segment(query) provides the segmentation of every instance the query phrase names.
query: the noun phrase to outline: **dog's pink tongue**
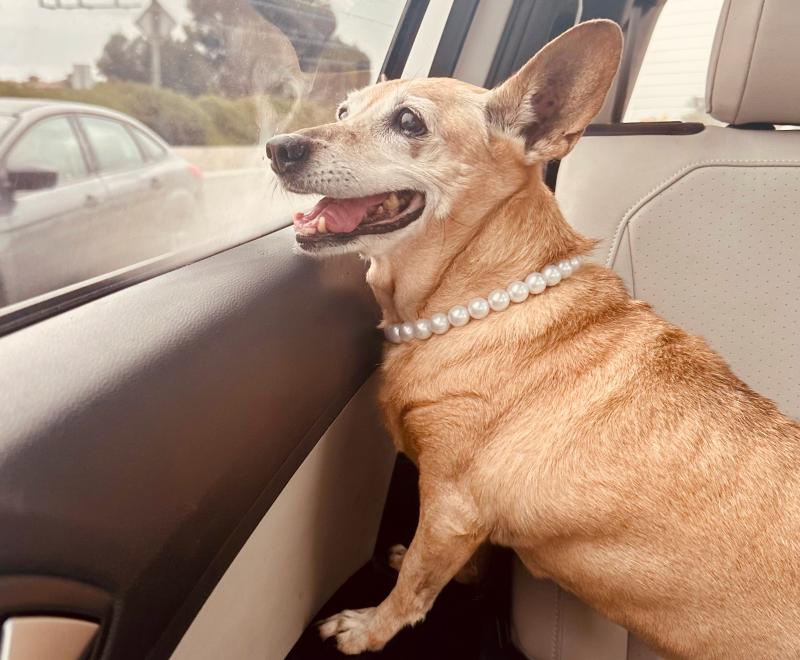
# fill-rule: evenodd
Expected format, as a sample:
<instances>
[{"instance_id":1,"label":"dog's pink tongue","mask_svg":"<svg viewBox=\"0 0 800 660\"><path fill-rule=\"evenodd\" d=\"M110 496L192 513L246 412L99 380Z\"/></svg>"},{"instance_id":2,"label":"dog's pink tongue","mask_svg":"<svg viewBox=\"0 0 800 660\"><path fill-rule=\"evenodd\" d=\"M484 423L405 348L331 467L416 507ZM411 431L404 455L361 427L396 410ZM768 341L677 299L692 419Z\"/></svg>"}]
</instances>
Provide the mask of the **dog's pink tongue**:
<instances>
[{"instance_id":1,"label":"dog's pink tongue","mask_svg":"<svg viewBox=\"0 0 800 660\"><path fill-rule=\"evenodd\" d=\"M314 219L323 213L327 219L325 225L328 232L345 233L353 231L362 221L366 215L368 209L381 203L386 199L388 193L383 193L366 197L338 199L324 197L308 212L295 214L295 223L301 225Z\"/></svg>"}]
</instances>

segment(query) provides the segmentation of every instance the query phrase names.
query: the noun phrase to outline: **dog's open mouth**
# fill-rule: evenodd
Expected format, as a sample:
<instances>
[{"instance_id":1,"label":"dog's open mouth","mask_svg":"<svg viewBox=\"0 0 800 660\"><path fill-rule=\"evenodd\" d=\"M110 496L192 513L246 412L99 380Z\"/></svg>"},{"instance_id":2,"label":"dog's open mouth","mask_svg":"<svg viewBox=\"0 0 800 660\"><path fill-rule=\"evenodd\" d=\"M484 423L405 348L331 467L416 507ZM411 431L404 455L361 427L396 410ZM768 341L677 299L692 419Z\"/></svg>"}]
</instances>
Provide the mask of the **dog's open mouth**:
<instances>
[{"instance_id":1,"label":"dog's open mouth","mask_svg":"<svg viewBox=\"0 0 800 660\"><path fill-rule=\"evenodd\" d=\"M294 226L298 242L302 245L309 246L319 244L345 242L360 235L388 233L403 228L420 217L425 205L425 198L422 193L410 190L405 190L355 198L338 199L324 196L310 211L305 213L299 212L294 215Z\"/></svg>"}]
</instances>

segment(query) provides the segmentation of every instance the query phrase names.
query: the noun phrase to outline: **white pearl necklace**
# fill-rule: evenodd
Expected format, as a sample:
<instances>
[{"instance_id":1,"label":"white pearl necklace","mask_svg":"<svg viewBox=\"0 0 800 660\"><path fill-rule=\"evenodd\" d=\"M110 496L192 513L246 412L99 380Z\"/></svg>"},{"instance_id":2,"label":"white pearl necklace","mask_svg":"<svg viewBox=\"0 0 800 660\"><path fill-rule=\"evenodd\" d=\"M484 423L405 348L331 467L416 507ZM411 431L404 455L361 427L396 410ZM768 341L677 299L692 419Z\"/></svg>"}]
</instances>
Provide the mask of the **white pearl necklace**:
<instances>
[{"instance_id":1,"label":"white pearl necklace","mask_svg":"<svg viewBox=\"0 0 800 660\"><path fill-rule=\"evenodd\" d=\"M548 287L555 286L578 270L583 262L581 257L576 256L547 266L540 272L531 272L525 279L512 282L504 289L493 290L486 298L480 297L473 298L465 305L456 305L446 313L435 313L428 319L419 319L415 321L388 325L384 330L385 338L392 343L399 344L415 340L426 340L432 336L445 334L453 327L463 327L472 320L479 320L487 317L491 311L500 312L508 308L511 303L521 303L531 295L538 295Z\"/></svg>"}]
</instances>

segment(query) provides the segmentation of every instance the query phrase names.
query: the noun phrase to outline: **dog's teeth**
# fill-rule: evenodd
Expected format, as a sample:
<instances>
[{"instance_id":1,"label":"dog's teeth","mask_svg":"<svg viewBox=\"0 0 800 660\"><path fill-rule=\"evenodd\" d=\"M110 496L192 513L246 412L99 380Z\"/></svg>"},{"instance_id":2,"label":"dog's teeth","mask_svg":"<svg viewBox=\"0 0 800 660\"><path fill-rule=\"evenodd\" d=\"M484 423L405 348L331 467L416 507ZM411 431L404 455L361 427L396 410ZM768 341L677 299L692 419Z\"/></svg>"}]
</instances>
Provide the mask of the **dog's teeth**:
<instances>
[{"instance_id":1,"label":"dog's teeth","mask_svg":"<svg viewBox=\"0 0 800 660\"><path fill-rule=\"evenodd\" d=\"M324 233L327 231L326 226L326 218L323 214L318 217L317 227L317 231L320 233Z\"/></svg>"},{"instance_id":2,"label":"dog's teeth","mask_svg":"<svg viewBox=\"0 0 800 660\"><path fill-rule=\"evenodd\" d=\"M396 193L392 192L383 203L384 208L389 211L393 211L397 210L400 204L398 197Z\"/></svg>"},{"instance_id":3,"label":"dog's teeth","mask_svg":"<svg viewBox=\"0 0 800 660\"><path fill-rule=\"evenodd\" d=\"M312 235L317 233L317 229L314 225L310 224L306 224L299 227L298 232L303 235Z\"/></svg>"}]
</instances>

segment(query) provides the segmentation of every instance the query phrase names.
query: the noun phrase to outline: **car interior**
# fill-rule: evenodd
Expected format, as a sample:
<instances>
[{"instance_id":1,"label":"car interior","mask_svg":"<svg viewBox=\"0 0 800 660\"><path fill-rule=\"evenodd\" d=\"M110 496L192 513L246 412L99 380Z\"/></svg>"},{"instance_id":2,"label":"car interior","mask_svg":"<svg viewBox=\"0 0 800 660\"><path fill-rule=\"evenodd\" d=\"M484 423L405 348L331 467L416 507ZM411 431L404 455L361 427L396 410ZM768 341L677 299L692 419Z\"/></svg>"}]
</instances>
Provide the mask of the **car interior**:
<instances>
[{"instance_id":1,"label":"car interior","mask_svg":"<svg viewBox=\"0 0 800 660\"><path fill-rule=\"evenodd\" d=\"M235 180L227 167L205 173L206 221L225 215L225 229L149 259L0 308L0 659L189 660L340 657L334 646L318 639L314 622L339 608L375 605L390 591L395 575L386 562L388 549L412 537L417 517L416 468L394 450L376 401L382 342L378 308L364 280L365 264L349 255L318 261L296 253L289 209L294 198L275 189L262 158L267 134L246 146L247 158ZM659 314L708 340L742 378L793 417L800 417L799 261L800 209L800 4L788 0L383 0L332 4L344 26L368 3L373 16L386 13L382 59L369 74L397 77L451 76L489 88L505 80L548 41L579 21L608 17L621 25L626 39L621 68L599 117L563 162L549 164L545 176L570 224L599 241L594 258L619 273L633 296L649 302ZM552 582L534 579L508 551L496 550L488 576L476 585L449 585L425 622L400 633L378 656L396 658L647 660L659 657L642 642ZM316 4L304 0L244 1L235 4L244 22L260 4L285 12ZM673 112L663 91L689 77L700 96ZM102 2L41 1L42 13L104 12ZM0 285L18 237L5 230L0 213ZM152 10L156 2L135 3L133 14L111 0L107 12L128 16ZM270 69L282 90L295 69ZM301 41L287 29L282 45ZM53 249L39 267L58 262Z\"/></svg>"}]
</instances>

